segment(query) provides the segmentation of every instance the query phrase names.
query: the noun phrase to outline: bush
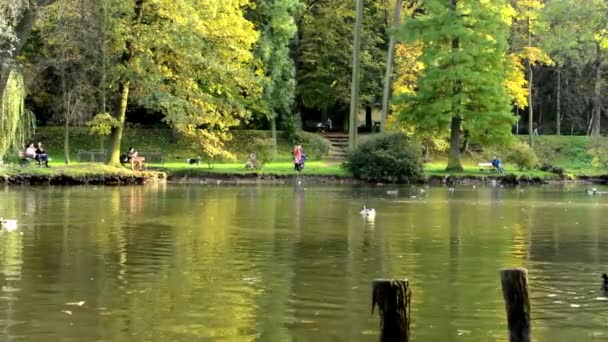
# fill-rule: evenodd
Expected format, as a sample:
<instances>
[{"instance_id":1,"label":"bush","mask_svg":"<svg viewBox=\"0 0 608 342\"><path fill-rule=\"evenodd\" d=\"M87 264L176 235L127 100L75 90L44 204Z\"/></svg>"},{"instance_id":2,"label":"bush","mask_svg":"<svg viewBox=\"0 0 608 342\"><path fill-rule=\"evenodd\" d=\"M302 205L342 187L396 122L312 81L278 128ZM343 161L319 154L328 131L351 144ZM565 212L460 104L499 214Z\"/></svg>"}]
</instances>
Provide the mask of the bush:
<instances>
[{"instance_id":1,"label":"bush","mask_svg":"<svg viewBox=\"0 0 608 342\"><path fill-rule=\"evenodd\" d=\"M608 167L608 139L600 136L593 136L589 138L587 150L589 155L592 157L591 162L592 166L597 167Z\"/></svg>"},{"instance_id":2,"label":"bush","mask_svg":"<svg viewBox=\"0 0 608 342\"><path fill-rule=\"evenodd\" d=\"M419 145L412 141L403 133L393 133L380 135L363 143L354 150L350 152L345 167L357 178L365 180L395 182L406 182L422 175L421 149Z\"/></svg>"},{"instance_id":3,"label":"bush","mask_svg":"<svg viewBox=\"0 0 608 342\"><path fill-rule=\"evenodd\" d=\"M544 163L540 168L541 172L542 171L553 173L560 175L564 175L565 174L565 170L563 168L551 165L552 164Z\"/></svg>"},{"instance_id":4,"label":"bush","mask_svg":"<svg viewBox=\"0 0 608 342\"><path fill-rule=\"evenodd\" d=\"M322 137L316 134L301 131L296 134L296 140L295 144L301 144L306 152L307 157L313 160L320 160L328 154L330 146L328 142Z\"/></svg>"},{"instance_id":5,"label":"bush","mask_svg":"<svg viewBox=\"0 0 608 342\"><path fill-rule=\"evenodd\" d=\"M271 162L274 158L274 143L272 138L265 139L261 138L255 138L250 146L251 152L255 152L257 160L259 164L259 168L262 168L264 164Z\"/></svg>"},{"instance_id":6,"label":"bush","mask_svg":"<svg viewBox=\"0 0 608 342\"><path fill-rule=\"evenodd\" d=\"M509 148L507 156L507 161L512 163L519 167L520 170L527 170L534 169L538 166L539 160L534 150L530 148L528 144L522 143L517 143Z\"/></svg>"}]
</instances>

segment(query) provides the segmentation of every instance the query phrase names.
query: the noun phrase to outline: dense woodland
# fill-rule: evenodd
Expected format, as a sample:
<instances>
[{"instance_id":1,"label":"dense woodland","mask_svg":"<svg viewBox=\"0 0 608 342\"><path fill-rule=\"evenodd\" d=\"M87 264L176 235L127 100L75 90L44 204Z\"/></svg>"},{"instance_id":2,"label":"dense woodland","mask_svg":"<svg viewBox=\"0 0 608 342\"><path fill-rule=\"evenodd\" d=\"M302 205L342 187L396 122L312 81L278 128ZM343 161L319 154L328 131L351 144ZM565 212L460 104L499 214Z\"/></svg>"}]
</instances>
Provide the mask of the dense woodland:
<instances>
[{"instance_id":1,"label":"dense woodland","mask_svg":"<svg viewBox=\"0 0 608 342\"><path fill-rule=\"evenodd\" d=\"M383 90L391 90L389 116L382 129L402 129L428 144L450 143L448 169L460 169L460 154L469 143L486 145L510 143L513 133L529 134L533 144L533 127L541 134L599 134L604 132L602 116L606 114L604 63L608 54L608 4L601 0L125 0L17 0L0 2L0 156L24 139L32 125L91 126L94 133L110 135L112 143L110 162L119 159L121 134L126 123L169 126L200 145L209 154L224 155L223 143L234 128L256 128L288 131L311 127L316 123L330 117L338 129L347 129L352 93L353 52L359 52L359 108L382 106ZM352 51L357 2L361 4L362 24L360 51ZM358 123L361 127L370 131L370 121ZM70 145L66 135L66 152ZM392 50L391 39L397 44Z\"/></svg>"}]
</instances>

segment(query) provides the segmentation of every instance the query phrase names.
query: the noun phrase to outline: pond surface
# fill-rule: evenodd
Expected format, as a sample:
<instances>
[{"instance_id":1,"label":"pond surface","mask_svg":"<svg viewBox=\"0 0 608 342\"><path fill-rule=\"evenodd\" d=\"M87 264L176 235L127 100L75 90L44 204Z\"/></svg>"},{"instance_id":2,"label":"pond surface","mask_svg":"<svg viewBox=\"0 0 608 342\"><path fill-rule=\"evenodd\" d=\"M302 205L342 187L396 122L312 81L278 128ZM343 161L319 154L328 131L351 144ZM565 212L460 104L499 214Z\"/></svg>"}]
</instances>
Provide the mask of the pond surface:
<instances>
[{"instance_id":1,"label":"pond surface","mask_svg":"<svg viewBox=\"0 0 608 342\"><path fill-rule=\"evenodd\" d=\"M501 267L525 267L529 269L534 337L536 341L608 340L608 302L599 291L601 273L608 270L608 196L587 196L583 187L545 187L505 189L498 187L457 187L453 194L445 188L399 188L398 196L386 194L393 186L245 186L163 185L140 187L0 187L0 216L19 218L19 231L0 233L0 334L9 341L377 341L378 317L371 314L371 281L375 278L409 278L412 286L413 341L507 341L506 322L498 272ZM364 222L358 214L362 203L378 211L374 224Z\"/></svg>"}]
</instances>

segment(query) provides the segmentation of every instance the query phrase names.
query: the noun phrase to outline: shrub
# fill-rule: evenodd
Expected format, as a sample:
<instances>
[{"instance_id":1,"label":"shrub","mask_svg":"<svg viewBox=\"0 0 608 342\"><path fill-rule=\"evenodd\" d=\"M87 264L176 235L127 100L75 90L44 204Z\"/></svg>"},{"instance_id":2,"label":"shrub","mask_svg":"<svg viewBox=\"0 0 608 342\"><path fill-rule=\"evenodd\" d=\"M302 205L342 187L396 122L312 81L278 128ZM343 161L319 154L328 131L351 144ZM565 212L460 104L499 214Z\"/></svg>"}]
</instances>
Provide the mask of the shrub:
<instances>
[{"instance_id":1,"label":"shrub","mask_svg":"<svg viewBox=\"0 0 608 342\"><path fill-rule=\"evenodd\" d=\"M600 136L593 136L589 138L587 150L592 159L591 160L592 166L597 167L608 167L608 139Z\"/></svg>"},{"instance_id":2,"label":"shrub","mask_svg":"<svg viewBox=\"0 0 608 342\"><path fill-rule=\"evenodd\" d=\"M306 152L308 158L315 160L320 160L328 154L330 146L328 142L322 137L316 134L301 131L296 134L296 144L301 144Z\"/></svg>"},{"instance_id":3,"label":"shrub","mask_svg":"<svg viewBox=\"0 0 608 342\"><path fill-rule=\"evenodd\" d=\"M534 169L538 166L539 160L534 150L530 148L528 144L522 143L516 143L509 148L506 159L510 162L518 166L520 170L527 170Z\"/></svg>"},{"instance_id":4,"label":"shrub","mask_svg":"<svg viewBox=\"0 0 608 342\"><path fill-rule=\"evenodd\" d=\"M560 175L564 175L565 174L565 170L563 168L551 165L552 164L544 163L539 169L542 171L553 173Z\"/></svg>"},{"instance_id":5,"label":"shrub","mask_svg":"<svg viewBox=\"0 0 608 342\"><path fill-rule=\"evenodd\" d=\"M422 173L421 152L420 146L411 140L404 133L400 133L383 134L378 136L363 143L354 150L349 153L347 161L345 165L348 170L352 172L355 177L365 180L396 182L406 182L413 178L419 177Z\"/></svg>"},{"instance_id":6,"label":"shrub","mask_svg":"<svg viewBox=\"0 0 608 342\"><path fill-rule=\"evenodd\" d=\"M262 168L264 164L271 162L274 158L274 146L273 139L269 138L266 139L262 138L257 138L253 140L253 141L249 149L256 154L256 158L259 164L259 168Z\"/></svg>"}]
</instances>

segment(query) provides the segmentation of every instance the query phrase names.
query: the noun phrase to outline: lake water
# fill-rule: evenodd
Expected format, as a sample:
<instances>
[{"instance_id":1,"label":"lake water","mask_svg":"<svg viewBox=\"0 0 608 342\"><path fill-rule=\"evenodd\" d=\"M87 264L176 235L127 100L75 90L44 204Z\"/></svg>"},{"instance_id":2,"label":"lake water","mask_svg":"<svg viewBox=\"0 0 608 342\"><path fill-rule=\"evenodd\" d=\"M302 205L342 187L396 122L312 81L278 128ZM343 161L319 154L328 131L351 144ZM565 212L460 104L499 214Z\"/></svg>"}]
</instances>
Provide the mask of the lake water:
<instances>
[{"instance_id":1,"label":"lake water","mask_svg":"<svg viewBox=\"0 0 608 342\"><path fill-rule=\"evenodd\" d=\"M602 271L608 271L608 196L587 196L583 187L538 187L505 189L498 187L457 187L453 194L445 188L400 188L398 197L386 194L393 186L315 186L305 184L281 186L156 185L141 187L0 187L0 216L19 218L19 231L0 233L0 336L10 341L377 341L378 317L371 314L371 281L375 278L409 278L412 286L412 337L414 341L507 341L506 323L498 270L503 267L525 267L529 270L534 337L536 341L608 340L608 302L599 291ZM362 203L378 211L374 224L364 222L358 213Z\"/></svg>"}]
</instances>

